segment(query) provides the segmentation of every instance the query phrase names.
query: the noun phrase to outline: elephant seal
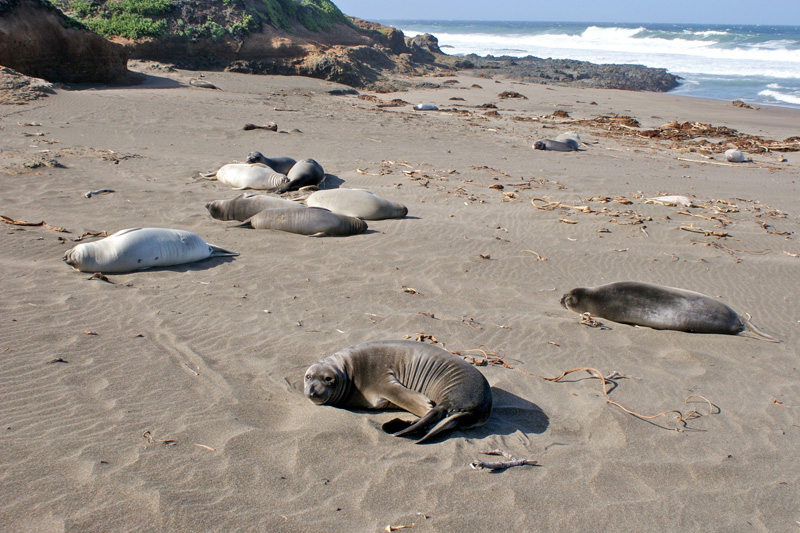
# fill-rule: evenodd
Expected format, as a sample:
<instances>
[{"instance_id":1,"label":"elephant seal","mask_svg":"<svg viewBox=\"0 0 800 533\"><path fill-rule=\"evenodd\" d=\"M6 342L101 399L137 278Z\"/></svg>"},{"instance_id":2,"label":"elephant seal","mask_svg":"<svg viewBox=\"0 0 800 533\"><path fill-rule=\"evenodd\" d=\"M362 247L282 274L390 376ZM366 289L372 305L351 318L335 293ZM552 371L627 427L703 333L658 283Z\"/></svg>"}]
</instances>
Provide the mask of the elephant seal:
<instances>
[{"instance_id":1,"label":"elephant seal","mask_svg":"<svg viewBox=\"0 0 800 533\"><path fill-rule=\"evenodd\" d=\"M421 103L414 106L413 107L414 110L427 111L435 111L439 109L436 105L429 103Z\"/></svg>"},{"instance_id":2,"label":"elephant seal","mask_svg":"<svg viewBox=\"0 0 800 533\"><path fill-rule=\"evenodd\" d=\"M285 175L277 172L269 166L261 164L249 164L234 163L225 165L213 173L202 175L208 178L215 177L220 182L237 189L245 189L270 190L288 183L290 179Z\"/></svg>"},{"instance_id":3,"label":"elephant seal","mask_svg":"<svg viewBox=\"0 0 800 533\"><path fill-rule=\"evenodd\" d=\"M485 377L474 367L453 354L435 346L415 341L375 341L360 344L341 350L310 366L304 375L304 393L314 404L357 409L373 409L400 408L417 415L419 419L393 435L398 436L417 433L425 433L416 443L423 442L446 430L458 427L465 429L481 426L489 419L492 407L491 389Z\"/></svg>"},{"instance_id":4,"label":"elephant seal","mask_svg":"<svg viewBox=\"0 0 800 533\"><path fill-rule=\"evenodd\" d=\"M573 138L568 138L563 141L561 141L550 139L545 139L534 141L533 148L537 150L562 151L576 151L579 149L578 144Z\"/></svg>"},{"instance_id":5,"label":"elephant seal","mask_svg":"<svg viewBox=\"0 0 800 533\"><path fill-rule=\"evenodd\" d=\"M579 133L572 131L559 134L555 139L556 141L565 142L571 139L578 145L582 144L586 144L580 137Z\"/></svg>"},{"instance_id":6,"label":"elephant seal","mask_svg":"<svg viewBox=\"0 0 800 533\"><path fill-rule=\"evenodd\" d=\"M223 256L238 256L239 254L206 243L198 236L188 231L158 228L133 228L122 230L99 241L79 244L67 251L63 258L66 263L78 270L84 272L122 273L135 271L153 267L164 267L200 261L210 257Z\"/></svg>"},{"instance_id":7,"label":"elephant seal","mask_svg":"<svg viewBox=\"0 0 800 533\"><path fill-rule=\"evenodd\" d=\"M313 207L303 209L291 208L266 209L249 218L237 227L251 227L255 229L272 229L305 235L322 236L346 236L358 234L364 232L368 226L363 220L357 218L335 214L325 209Z\"/></svg>"},{"instance_id":8,"label":"elephant seal","mask_svg":"<svg viewBox=\"0 0 800 533\"><path fill-rule=\"evenodd\" d=\"M307 198L306 203L309 207L322 207L338 214L356 217L366 220L379 220L405 217L409 211L406 206L380 197L368 191L359 189L332 189L316 191Z\"/></svg>"},{"instance_id":9,"label":"elephant seal","mask_svg":"<svg viewBox=\"0 0 800 533\"><path fill-rule=\"evenodd\" d=\"M312 159L306 159L300 161L293 165L287 175L289 181L269 191L280 193L296 190L306 186L318 186L325 178L325 174L323 169L319 163Z\"/></svg>"},{"instance_id":10,"label":"elephant seal","mask_svg":"<svg viewBox=\"0 0 800 533\"><path fill-rule=\"evenodd\" d=\"M736 149L730 149L725 151L724 155L726 160L729 162L752 162L752 158L747 158L740 150Z\"/></svg>"},{"instance_id":11,"label":"elephant seal","mask_svg":"<svg viewBox=\"0 0 800 533\"><path fill-rule=\"evenodd\" d=\"M249 153L246 159L246 163L258 163L266 165L273 169L277 172L286 175L296 163L296 160L289 157L281 156L270 158L265 157L261 152L255 151Z\"/></svg>"},{"instance_id":12,"label":"elephant seal","mask_svg":"<svg viewBox=\"0 0 800 533\"><path fill-rule=\"evenodd\" d=\"M247 194L243 193L233 199L212 201L205 204L205 206L213 218L224 221L231 220L244 221L258 213L266 209L285 208L304 208L304 206L294 201L262 194Z\"/></svg>"},{"instance_id":13,"label":"elephant seal","mask_svg":"<svg viewBox=\"0 0 800 533\"><path fill-rule=\"evenodd\" d=\"M686 290L639 282L617 282L589 288L576 288L565 294L561 299L561 304L566 308L581 314L585 312L617 322L628 324L646 326L656 329L675 330L696 333L711 333L736 335L747 329L767 338L772 338L757 330L727 305L706 295Z\"/></svg>"}]
</instances>

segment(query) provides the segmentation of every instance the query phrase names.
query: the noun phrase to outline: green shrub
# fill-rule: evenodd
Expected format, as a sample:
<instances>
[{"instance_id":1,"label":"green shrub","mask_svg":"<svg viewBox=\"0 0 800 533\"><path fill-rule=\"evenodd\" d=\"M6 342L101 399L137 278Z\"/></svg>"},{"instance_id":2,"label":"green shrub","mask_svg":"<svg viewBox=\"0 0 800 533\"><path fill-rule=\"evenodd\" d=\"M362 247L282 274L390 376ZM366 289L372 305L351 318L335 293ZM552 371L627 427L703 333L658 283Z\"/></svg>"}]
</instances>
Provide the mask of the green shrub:
<instances>
[{"instance_id":1,"label":"green shrub","mask_svg":"<svg viewBox=\"0 0 800 533\"><path fill-rule=\"evenodd\" d=\"M84 25L90 30L96 33L106 36L120 36L132 39L136 39L143 36L151 36L156 37L167 33L167 24L165 20L153 21L152 19L129 13L121 13L117 14L112 14L109 18L97 17L90 17L83 20Z\"/></svg>"},{"instance_id":2,"label":"green shrub","mask_svg":"<svg viewBox=\"0 0 800 533\"><path fill-rule=\"evenodd\" d=\"M105 7L108 10L115 13L131 13L148 16L156 16L165 14L171 10L172 6L171 0L121 0L119 1L112 1L106 2Z\"/></svg>"}]
</instances>

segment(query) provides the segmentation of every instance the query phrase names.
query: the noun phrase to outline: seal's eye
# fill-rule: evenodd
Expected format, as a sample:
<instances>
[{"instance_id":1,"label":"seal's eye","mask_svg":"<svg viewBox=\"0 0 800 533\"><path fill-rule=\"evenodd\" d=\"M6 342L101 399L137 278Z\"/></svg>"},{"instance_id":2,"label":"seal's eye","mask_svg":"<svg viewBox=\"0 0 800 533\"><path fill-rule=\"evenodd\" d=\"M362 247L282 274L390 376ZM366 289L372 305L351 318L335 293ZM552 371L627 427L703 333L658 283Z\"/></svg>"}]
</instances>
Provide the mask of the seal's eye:
<instances>
[{"instance_id":1,"label":"seal's eye","mask_svg":"<svg viewBox=\"0 0 800 533\"><path fill-rule=\"evenodd\" d=\"M328 376L324 378L325 382L330 384L334 382L334 378L330 376Z\"/></svg>"},{"instance_id":2,"label":"seal's eye","mask_svg":"<svg viewBox=\"0 0 800 533\"><path fill-rule=\"evenodd\" d=\"M310 374L306 375L305 376L305 380L311 380L312 378Z\"/></svg>"}]
</instances>

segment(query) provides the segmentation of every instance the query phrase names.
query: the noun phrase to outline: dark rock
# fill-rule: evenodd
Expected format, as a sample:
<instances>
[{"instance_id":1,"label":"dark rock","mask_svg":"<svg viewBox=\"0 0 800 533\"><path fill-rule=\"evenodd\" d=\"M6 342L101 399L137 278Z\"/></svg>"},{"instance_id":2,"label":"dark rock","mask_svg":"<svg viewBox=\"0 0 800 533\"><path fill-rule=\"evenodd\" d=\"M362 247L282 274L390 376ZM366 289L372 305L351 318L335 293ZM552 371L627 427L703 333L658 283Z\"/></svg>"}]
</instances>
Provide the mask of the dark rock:
<instances>
[{"instance_id":1,"label":"dark rock","mask_svg":"<svg viewBox=\"0 0 800 533\"><path fill-rule=\"evenodd\" d=\"M87 31L43 0L0 0L0 63L26 75L45 79L51 82L70 83L130 83L144 78L140 75L127 71L127 55L123 46L111 42L101 36Z\"/></svg>"}]
</instances>

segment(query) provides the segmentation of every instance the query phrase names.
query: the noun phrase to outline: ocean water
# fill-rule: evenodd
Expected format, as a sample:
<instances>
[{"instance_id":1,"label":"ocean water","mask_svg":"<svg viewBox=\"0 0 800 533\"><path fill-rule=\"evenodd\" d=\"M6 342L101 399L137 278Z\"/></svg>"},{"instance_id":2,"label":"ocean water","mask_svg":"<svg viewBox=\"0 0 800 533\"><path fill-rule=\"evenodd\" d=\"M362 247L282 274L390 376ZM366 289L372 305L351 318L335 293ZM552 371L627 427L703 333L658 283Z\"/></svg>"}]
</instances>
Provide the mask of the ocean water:
<instances>
[{"instance_id":1,"label":"ocean water","mask_svg":"<svg viewBox=\"0 0 800 533\"><path fill-rule=\"evenodd\" d=\"M568 23L548 22L450 21L405 20L380 22L401 29L408 37L429 32L437 37L443 52L453 55L504 55L520 57L530 55L546 58L583 60L598 63L630 63L662 68L683 78L680 85L671 93L722 100L741 100L753 104L782 106L800 108L800 26L746 26L722 25Z\"/></svg>"}]
</instances>

